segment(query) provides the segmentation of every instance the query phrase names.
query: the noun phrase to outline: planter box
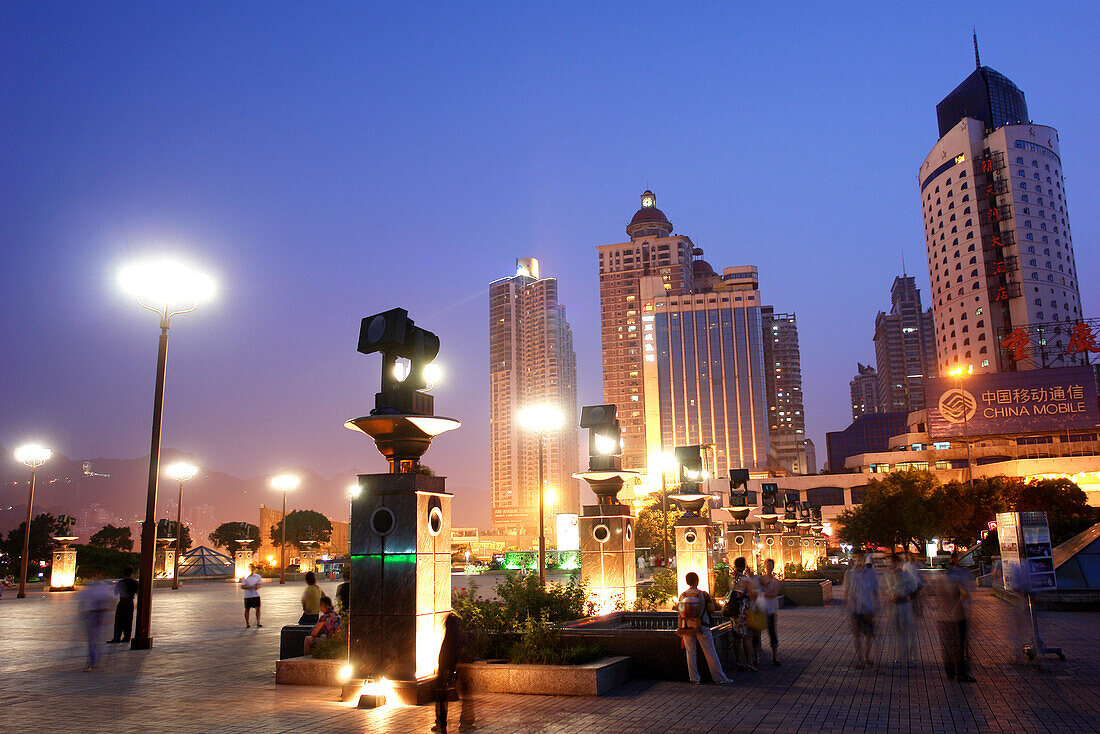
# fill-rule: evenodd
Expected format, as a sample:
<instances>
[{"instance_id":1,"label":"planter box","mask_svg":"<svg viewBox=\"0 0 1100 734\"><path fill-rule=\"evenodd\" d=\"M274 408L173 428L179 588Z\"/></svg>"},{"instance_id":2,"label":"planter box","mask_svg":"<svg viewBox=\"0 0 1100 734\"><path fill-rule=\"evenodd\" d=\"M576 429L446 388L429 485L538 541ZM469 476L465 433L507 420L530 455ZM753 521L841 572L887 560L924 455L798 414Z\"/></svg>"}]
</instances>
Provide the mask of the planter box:
<instances>
[{"instance_id":1,"label":"planter box","mask_svg":"<svg viewBox=\"0 0 1100 734\"><path fill-rule=\"evenodd\" d=\"M286 625L281 628L280 635L280 660L294 658L298 658L303 655L305 639L312 630L313 625Z\"/></svg>"},{"instance_id":2,"label":"planter box","mask_svg":"<svg viewBox=\"0 0 1100 734\"><path fill-rule=\"evenodd\" d=\"M589 696L600 696L631 679L631 660L627 657L609 657L586 665L535 665L483 661L461 664L460 668L467 674L471 689L480 692L550 695Z\"/></svg>"},{"instance_id":3,"label":"planter box","mask_svg":"<svg viewBox=\"0 0 1100 734\"><path fill-rule=\"evenodd\" d=\"M787 602L799 606L823 606L832 602L832 582L826 579L784 579L781 586L782 595Z\"/></svg>"},{"instance_id":4,"label":"planter box","mask_svg":"<svg viewBox=\"0 0 1100 734\"><path fill-rule=\"evenodd\" d=\"M311 657L295 657L276 661L276 684L287 685L327 686L338 687L342 684L338 679L339 670L348 664L346 660L334 659L315 659Z\"/></svg>"}]
</instances>

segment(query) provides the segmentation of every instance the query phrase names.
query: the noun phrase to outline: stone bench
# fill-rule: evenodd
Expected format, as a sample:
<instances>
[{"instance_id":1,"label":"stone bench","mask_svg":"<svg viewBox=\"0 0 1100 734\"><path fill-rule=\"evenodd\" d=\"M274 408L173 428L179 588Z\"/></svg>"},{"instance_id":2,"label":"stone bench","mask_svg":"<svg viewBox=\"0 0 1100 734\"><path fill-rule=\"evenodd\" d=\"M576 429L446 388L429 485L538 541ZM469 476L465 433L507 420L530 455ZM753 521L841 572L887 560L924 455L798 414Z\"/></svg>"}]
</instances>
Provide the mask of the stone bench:
<instances>
[{"instance_id":1,"label":"stone bench","mask_svg":"<svg viewBox=\"0 0 1100 734\"><path fill-rule=\"evenodd\" d=\"M282 660L292 658L297 658L303 655L305 639L313 629L313 625L286 625L282 627L280 634L280 650L279 659Z\"/></svg>"},{"instance_id":2,"label":"stone bench","mask_svg":"<svg viewBox=\"0 0 1100 734\"><path fill-rule=\"evenodd\" d=\"M304 656L279 659L276 663L276 684L283 685L327 686L336 687L343 685L338 672L347 664L347 660L333 659L316 659Z\"/></svg>"},{"instance_id":3,"label":"stone bench","mask_svg":"<svg viewBox=\"0 0 1100 734\"><path fill-rule=\"evenodd\" d=\"M588 664L578 665L558 665L514 664L503 661L482 661L460 664L460 668L466 673L472 690L482 692L566 696L600 696L631 679L631 658L619 656L606 658Z\"/></svg>"},{"instance_id":4,"label":"stone bench","mask_svg":"<svg viewBox=\"0 0 1100 734\"><path fill-rule=\"evenodd\" d=\"M784 579L781 588L785 602L798 606L824 606L832 602L832 582L827 579Z\"/></svg>"}]
</instances>

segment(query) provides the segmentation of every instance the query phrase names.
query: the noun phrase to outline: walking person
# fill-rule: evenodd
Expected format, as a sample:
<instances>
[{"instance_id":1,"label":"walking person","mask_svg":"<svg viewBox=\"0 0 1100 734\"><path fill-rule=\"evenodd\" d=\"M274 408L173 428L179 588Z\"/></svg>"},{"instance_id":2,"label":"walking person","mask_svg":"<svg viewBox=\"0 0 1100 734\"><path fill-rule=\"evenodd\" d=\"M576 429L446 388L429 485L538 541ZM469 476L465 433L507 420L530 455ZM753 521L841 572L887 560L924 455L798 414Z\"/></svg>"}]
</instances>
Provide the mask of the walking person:
<instances>
[{"instance_id":1,"label":"walking person","mask_svg":"<svg viewBox=\"0 0 1100 734\"><path fill-rule=\"evenodd\" d=\"M106 581L98 581L87 585L80 591L78 608L86 639L87 651L86 666L82 669L87 673L97 667L100 657L100 644L103 626L110 609L113 598L113 592L111 584Z\"/></svg>"},{"instance_id":2,"label":"walking person","mask_svg":"<svg viewBox=\"0 0 1100 734\"><path fill-rule=\"evenodd\" d=\"M903 663L910 668L914 667L914 661L916 650L916 633L912 607L912 601L919 588L918 580L905 566L901 556L893 554L890 563L889 592L893 605L893 612L895 639L895 664Z\"/></svg>"},{"instance_id":3,"label":"walking person","mask_svg":"<svg viewBox=\"0 0 1100 734\"><path fill-rule=\"evenodd\" d=\"M911 574L917 585L916 591L911 595L911 606L913 614L915 620L922 616L921 601L921 593L925 587L925 582L920 572L920 568L914 560L913 554L903 550L900 555L902 562L902 566L907 572Z\"/></svg>"},{"instance_id":4,"label":"walking person","mask_svg":"<svg viewBox=\"0 0 1100 734\"><path fill-rule=\"evenodd\" d=\"M969 622L970 610L974 588L974 578L970 571L959 566L959 552L953 551L950 557L950 567L944 579L944 618L941 622L941 634L943 639L945 668L948 678L961 682L975 682L968 669L967 661Z\"/></svg>"},{"instance_id":5,"label":"walking person","mask_svg":"<svg viewBox=\"0 0 1100 734\"><path fill-rule=\"evenodd\" d=\"M109 644L129 642L131 638L134 612L134 601L139 589L139 584L133 577L133 568L128 566L123 569L123 577L115 584L114 593L119 599L116 606L112 640L108 640Z\"/></svg>"},{"instance_id":6,"label":"walking person","mask_svg":"<svg viewBox=\"0 0 1100 734\"><path fill-rule=\"evenodd\" d=\"M871 651L875 634L874 623L878 593L878 586L875 573L869 562L865 563L865 556L861 551L852 554L851 566L845 574L843 582L846 608L849 614L856 656L856 667L861 668L872 664Z\"/></svg>"},{"instance_id":7,"label":"walking person","mask_svg":"<svg viewBox=\"0 0 1100 734\"><path fill-rule=\"evenodd\" d=\"M693 684L700 685L701 681L697 666L696 642L702 648L712 679L718 684L727 684L733 682L726 677L714 646L711 627L717 608L709 594L698 589L699 579L695 572L688 572L684 578L689 588L680 595L678 602L679 611L677 633L685 650L689 677Z\"/></svg>"},{"instance_id":8,"label":"walking person","mask_svg":"<svg viewBox=\"0 0 1100 734\"><path fill-rule=\"evenodd\" d=\"M436 713L435 722L430 731L446 733L447 729L447 705L451 690L454 690L461 703L459 732L466 732L474 729L475 712L467 677L464 672L459 670L458 665L463 658L466 638L461 618L453 612L449 612L443 622L444 636L439 650L436 696Z\"/></svg>"},{"instance_id":9,"label":"walking person","mask_svg":"<svg viewBox=\"0 0 1100 734\"><path fill-rule=\"evenodd\" d=\"M250 574L240 580L241 587L244 591L244 616L246 623L246 628L251 627L249 615L249 609L255 609L256 624L257 628L263 628L260 619L260 612L261 602L259 589L263 583L261 575L257 573L255 564L250 564Z\"/></svg>"},{"instance_id":10,"label":"walking person","mask_svg":"<svg viewBox=\"0 0 1100 734\"><path fill-rule=\"evenodd\" d=\"M324 594L320 587L316 584L316 577L314 571L310 571L305 574L306 587L302 596L301 601L303 612L298 622L299 625L312 625L317 623L321 612L320 605L320 601Z\"/></svg>"},{"instance_id":11,"label":"walking person","mask_svg":"<svg viewBox=\"0 0 1100 734\"><path fill-rule=\"evenodd\" d=\"M764 607L767 618L767 628L772 655L773 666L781 666L777 656L778 640L776 625L776 617L778 609L778 600L781 586L780 581L774 574L775 560L769 557L765 562L763 574L757 578L757 584L763 596Z\"/></svg>"},{"instance_id":12,"label":"walking person","mask_svg":"<svg viewBox=\"0 0 1100 734\"><path fill-rule=\"evenodd\" d=\"M756 672L758 669L753 662L754 658L753 639L747 620L748 609L756 594L756 586L751 576L747 571L745 557L738 557L734 562L734 572L730 582L730 590L722 613L732 622L732 639L734 663L738 670Z\"/></svg>"}]
</instances>

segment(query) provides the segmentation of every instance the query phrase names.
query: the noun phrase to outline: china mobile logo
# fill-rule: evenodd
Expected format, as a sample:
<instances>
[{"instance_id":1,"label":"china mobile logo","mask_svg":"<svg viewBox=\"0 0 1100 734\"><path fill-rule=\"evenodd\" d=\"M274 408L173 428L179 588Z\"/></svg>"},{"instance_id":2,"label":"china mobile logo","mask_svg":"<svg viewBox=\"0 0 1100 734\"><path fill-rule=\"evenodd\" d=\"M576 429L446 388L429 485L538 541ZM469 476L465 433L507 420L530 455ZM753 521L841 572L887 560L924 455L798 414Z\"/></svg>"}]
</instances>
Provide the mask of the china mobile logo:
<instances>
[{"instance_id":1,"label":"china mobile logo","mask_svg":"<svg viewBox=\"0 0 1100 734\"><path fill-rule=\"evenodd\" d=\"M973 395L967 391L959 388L946 390L941 396L938 403L938 409L942 417L950 423L958 424L966 422L973 418L977 409L977 402Z\"/></svg>"}]
</instances>

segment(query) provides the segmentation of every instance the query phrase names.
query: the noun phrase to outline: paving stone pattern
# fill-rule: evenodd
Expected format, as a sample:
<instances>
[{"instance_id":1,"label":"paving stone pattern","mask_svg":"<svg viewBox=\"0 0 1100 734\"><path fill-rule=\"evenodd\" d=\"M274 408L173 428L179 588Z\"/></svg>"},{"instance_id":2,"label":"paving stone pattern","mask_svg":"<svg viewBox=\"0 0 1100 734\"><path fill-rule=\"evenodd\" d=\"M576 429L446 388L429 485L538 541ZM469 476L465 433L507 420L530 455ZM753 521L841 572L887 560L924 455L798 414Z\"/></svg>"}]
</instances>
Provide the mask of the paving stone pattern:
<instances>
[{"instance_id":1,"label":"paving stone pattern","mask_svg":"<svg viewBox=\"0 0 1100 734\"><path fill-rule=\"evenodd\" d=\"M958 684L944 676L932 618L920 621L918 663L913 669L893 665L892 640L876 650L877 664L869 669L854 669L846 617L841 607L789 609L779 615L783 667L762 666L759 673L732 673L735 686L694 686L684 683L633 681L601 699L487 694L477 697L478 733L544 732L585 734L603 732L743 732L816 731L839 732L1100 732L1100 613L1049 613L1043 622L1047 644L1064 646L1069 660L1017 666L1010 663L1010 607L983 590L975 603L973 646L975 684ZM336 702L334 690L273 685L280 625L298 620L300 586L268 584L263 588L263 629L244 629L240 592L229 582L190 582L178 591L160 589L155 592L152 651L132 651L121 645L105 645L105 660L99 669L85 674L75 594L31 592L23 601L6 592L0 602L0 731L133 732L260 734L271 732L427 732L434 719L432 707L391 707L367 712ZM457 708L452 709L451 731L457 731Z\"/></svg>"}]
</instances>

